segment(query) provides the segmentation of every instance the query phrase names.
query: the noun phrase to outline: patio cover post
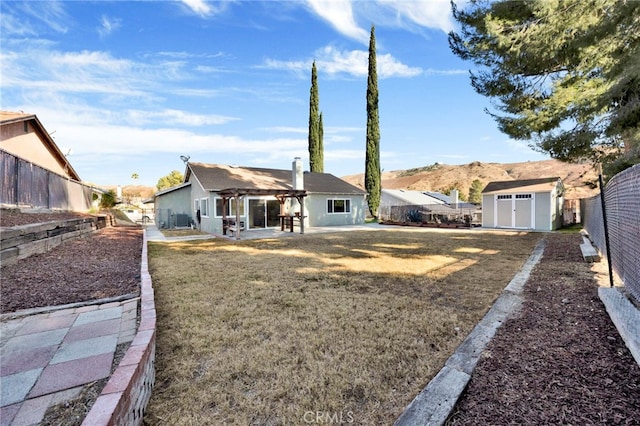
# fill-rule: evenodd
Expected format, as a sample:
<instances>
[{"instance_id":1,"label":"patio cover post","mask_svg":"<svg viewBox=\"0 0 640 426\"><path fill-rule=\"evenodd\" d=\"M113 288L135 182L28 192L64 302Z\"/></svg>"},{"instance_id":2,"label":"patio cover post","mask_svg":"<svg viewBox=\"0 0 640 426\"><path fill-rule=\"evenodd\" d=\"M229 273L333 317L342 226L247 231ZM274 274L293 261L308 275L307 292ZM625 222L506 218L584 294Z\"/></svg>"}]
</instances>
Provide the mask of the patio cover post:
<instances>
[{"instance_id":1,"label":"patio cover post","mask_svg":"<svg viewBox=\"0 0 640 426\"><path fill-rule=\"evenodd\" d=\"M297 197L300 204L300 210L301 208L300 217L300 233L304 235L304 211L305 213L304 206L304 201L305 197L304 196L301 196Z\"/></svg>"},{"instance_id":2,"label":"patio cover post","mask_svg":"<svg viewBox=\"0 0 640 426\"><path fill-rule=\"evenodd\" d=\"M236 216L236 227L235 225L236 240L240 240L240 213L239 202L240 198L239 194L236 193L234 197L235 198Z\"/></svg>"}]
</instances>

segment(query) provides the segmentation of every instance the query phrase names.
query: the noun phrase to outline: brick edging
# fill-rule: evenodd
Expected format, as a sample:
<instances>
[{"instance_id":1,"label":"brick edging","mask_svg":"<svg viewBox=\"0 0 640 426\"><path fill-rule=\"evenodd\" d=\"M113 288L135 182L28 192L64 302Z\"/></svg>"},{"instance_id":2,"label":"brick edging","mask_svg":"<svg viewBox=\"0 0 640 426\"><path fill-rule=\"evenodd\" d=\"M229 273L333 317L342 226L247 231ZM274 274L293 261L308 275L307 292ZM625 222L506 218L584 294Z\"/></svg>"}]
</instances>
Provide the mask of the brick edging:
<instances>
[{"instance_id":1,"label":"brick edging","mask_svg":"<svg viewBox=\"0 0 640 426\"><path fill-rule=\"evenodd\" d=\"M116 425L142 425L143 414L150 397L155 378L156 315L152 281L148 269L147 234L145 229L143 236L143 243L141 259L141 276L140 323L135 337L120 363L112 375L81 425L87 426Z\"/></svg>"}]
</instances>

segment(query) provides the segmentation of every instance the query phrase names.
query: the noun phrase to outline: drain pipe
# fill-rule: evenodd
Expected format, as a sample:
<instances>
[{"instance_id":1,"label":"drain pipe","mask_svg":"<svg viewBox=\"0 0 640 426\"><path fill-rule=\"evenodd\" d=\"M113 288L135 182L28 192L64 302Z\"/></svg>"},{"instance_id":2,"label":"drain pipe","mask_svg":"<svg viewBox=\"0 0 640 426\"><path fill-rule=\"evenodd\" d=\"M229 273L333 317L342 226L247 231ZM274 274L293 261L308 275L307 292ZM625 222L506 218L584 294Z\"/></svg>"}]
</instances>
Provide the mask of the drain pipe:
<instances>
[{"instance_id":1,"label":"drain pipe","mask_svg":"<svg viewBox=\"0 0 640 426\"><path fill-rule=\"evenodd\" d=\"M614 287L613 275L611 258L612 254L610 249L610 245L608 223L606 212L606 207L604 189L603 179L602 174L602 164L598 162L598 169L600 192L601 203L602 209L602 214L604 227L605 237L605 243L607 255L608 270L609 276L610 287Z\"/></svg>"}]
</instances>

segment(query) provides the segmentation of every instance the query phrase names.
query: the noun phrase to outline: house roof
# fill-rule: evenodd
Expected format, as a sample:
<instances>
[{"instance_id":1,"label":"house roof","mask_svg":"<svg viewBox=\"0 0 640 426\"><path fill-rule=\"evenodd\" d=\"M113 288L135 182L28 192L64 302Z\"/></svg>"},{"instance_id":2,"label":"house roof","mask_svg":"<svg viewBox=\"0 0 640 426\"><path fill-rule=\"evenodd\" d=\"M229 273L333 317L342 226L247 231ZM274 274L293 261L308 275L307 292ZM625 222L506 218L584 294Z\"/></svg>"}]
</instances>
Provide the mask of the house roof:
<instances>
[{"instance_id":1,"label":"house roof","mask_svg":"<svg viewBox=\"0 0 640 426\"><path fill-rule=\"evenodd\" d=\"M552 191L559 183L562 187L561 179L558 177L549 177L545 178L505 181L497 181L488 183L482 192L483 193L508 192L521 192L525 191L534 192L539 192Z\"/></svg>"},{"instance_id":2,"label":"house roof","mask_svg":"<svg viewBox=\"0 0 640 426\"><path fill-rule=\"evenodd\" d=\"M383 194L389 195L413 205L439 204L443 204L443 201L426 193L420 191L416 191L400 189L382 189Z\"/></svg>"},{"instance_id":3,"label":"house roof","mask_svg":"<svg viewBox=\"0 0 640 426\"><path fill-rule=\"evenodd\" d=\"M450 203L450 197L444 194L437 192L433 192L425 191L427 192L422 192L426 195L442 202L448 204Z\"/></svg>"},{"instance_id":4,"label":"house roof","mask_svg":"<svg viewBox=\"0 0 640 426\"><path fill-rule=\"evenodd\" d=\"M9 124L27 121L32 122L32 126L42 142L49 151L53 157L67 172L70 178L79 181L81 181L80 177L62 152L58 147L50 135L39 120L35 114L27 114L20 112L0 111L0 125L4 125Z\"/></svg>"},{"instance_id":5,"label":"house roof","mask_svg":"<svg viewBox=\"0 0 640 426\"><path fill-rule=\"evenodd\" d=\"M159 191L154 194L154 197L166 194L183 188L189 186L191 186L191 182L184 182L179 185L172 187ZM149 199L149 203L153 202L153 197Z\"/></svg>"},{"instance_id":6,"label":"house roof","mask_svg":"<svg viewBox=\"0 0 640 426\"><path fill-rule=\"evenodd\" d=\"M293 191L292 180L292 170L245 167L189 162L185 176L185 183L193 175L205 190L216 192L232 189L244 191L252 191L256 192L263 191L270 192ZM363 190L328 173L303 172L304 189L308 193L328 193L361 195L367 193Z\"/></svg>"}]
</instances>

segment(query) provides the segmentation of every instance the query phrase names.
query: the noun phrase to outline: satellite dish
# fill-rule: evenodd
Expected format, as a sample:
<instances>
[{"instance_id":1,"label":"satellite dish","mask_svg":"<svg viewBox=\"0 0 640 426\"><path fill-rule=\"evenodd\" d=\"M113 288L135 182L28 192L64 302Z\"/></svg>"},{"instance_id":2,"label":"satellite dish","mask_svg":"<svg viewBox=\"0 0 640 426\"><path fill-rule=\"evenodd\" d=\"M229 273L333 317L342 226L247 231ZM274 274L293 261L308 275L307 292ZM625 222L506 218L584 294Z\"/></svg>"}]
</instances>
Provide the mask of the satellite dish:
<instances>
[{"instance_id":1,"label":"satellite dish","mask_svg":"<svg viewBox=\"0 0 640 426\"><path fill-rule=\"evenodd\" d=\"M180 158L185 164L189 161L190 157L190 156L181 155Z\"/></svg>"}]
</instances>

